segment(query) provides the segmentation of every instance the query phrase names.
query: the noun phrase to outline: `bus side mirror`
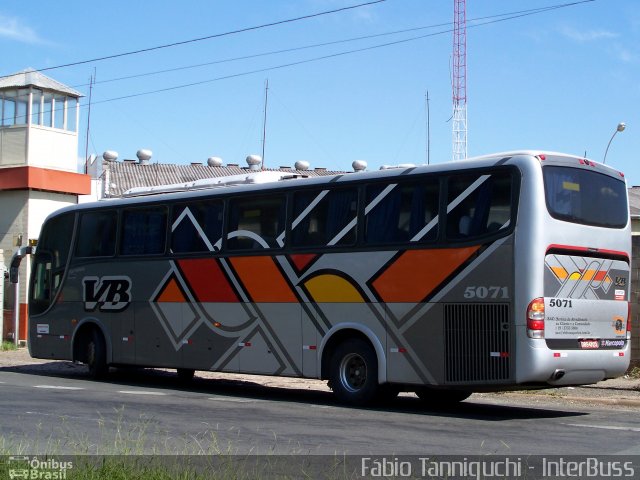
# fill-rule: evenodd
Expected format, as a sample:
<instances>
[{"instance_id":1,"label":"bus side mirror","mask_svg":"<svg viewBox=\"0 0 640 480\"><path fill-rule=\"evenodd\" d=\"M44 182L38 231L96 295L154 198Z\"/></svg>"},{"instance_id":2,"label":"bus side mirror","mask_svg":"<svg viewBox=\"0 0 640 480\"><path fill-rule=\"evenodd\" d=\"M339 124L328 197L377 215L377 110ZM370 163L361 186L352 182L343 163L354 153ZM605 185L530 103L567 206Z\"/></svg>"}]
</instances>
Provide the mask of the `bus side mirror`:
<instances>
[{"instance_id":1,"label":"bus side mirror","mask_svg":"<svg viewBox=\"0 0 640 480\"><path fill-rule=\"evenodd\" d=\"M19 266L15 266L14 268L13 264L10 268L9 273L9 279L10 283L14 284L18 283L18 278Z\"/></svg>"},{"instance_id":2,"label":"bus side mirror","mask_svg":"<svg viewBox=\"0 0 640 480\"><path fill-rule=\"evenodd\" d=\"M11 262L9 272L9 279L11 284L17 284L19 280L19 268L21 261L23 257L34 252L36 248L32 247L23 247L14 253Z\"/></svg>"}]
</instances>

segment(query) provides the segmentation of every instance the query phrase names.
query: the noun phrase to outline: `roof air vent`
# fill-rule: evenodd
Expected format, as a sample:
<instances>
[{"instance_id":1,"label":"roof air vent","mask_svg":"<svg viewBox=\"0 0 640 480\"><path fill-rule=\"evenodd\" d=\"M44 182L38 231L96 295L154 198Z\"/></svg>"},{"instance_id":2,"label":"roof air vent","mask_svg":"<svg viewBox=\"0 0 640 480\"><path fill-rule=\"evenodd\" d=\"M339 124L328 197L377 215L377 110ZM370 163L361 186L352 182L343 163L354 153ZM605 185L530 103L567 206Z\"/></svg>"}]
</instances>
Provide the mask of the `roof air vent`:
<instances>
[{"instance_id":1,"label":"roof air vent","mask_svg":"<svg viewBox=\"0 0 640 480\"><path fill-rule=\"evenodd\" d=\"M367 166L367 162L363 160L356 160L352 162L352 167L354 170L354 172L362 172L366 170Z\"/></svg>"},{"instance_id":2,"label":"roof air vent","mask_svg":"<svg viewBox=\"0 0 640 480\"><path fill-rule=\"evenodd\" d=\"M148 149L141 149L137 151L136 155L139 161L140 165L147 165L152 156L152 151Z\"/></svg>"},{"instance_id":3,"label":"roof air vent","mask_svg":"<svg viewBox=\"0 0 640 480\"><path fill-rule=\"evenodd\" d=\"M305 171L309 169L310 165L311 164L307 161L303 160L298 160L300 161L296 161L294 165L295 169L296 170L301 171Z\"/></svg>"},{"instance_id":4,"label":"roof air vent","mask_svg":"<svg viewBox=\"0 0 640 480\"><path fill-rule=\"evenodd\" d=\"M104 160L111 162L116 161L118 157L118 152L111 150L107 150L102 155Z\"/></svg>"},{"instance_id":5,"label":"roof air vent","mask_svg":"<svg viewBox=\"0 0 640 480\"><path fill-rule=\"evenodd\" d=\"M224 164L222 158L218 157L209 157L207 160L207 165L211 167L220 167Z\"/></svg>"},{"instance_id":6,"label":"roof air vent","mask_svg":"<svg viewBox=\"0 0 640 480\"><path fill-rule=\"evenodd\" d=\"M249 166L249 170L261 170L262 162L262 157L258 155L250 155L246 157L246 162Z\"/></svg>"}]
</instances>

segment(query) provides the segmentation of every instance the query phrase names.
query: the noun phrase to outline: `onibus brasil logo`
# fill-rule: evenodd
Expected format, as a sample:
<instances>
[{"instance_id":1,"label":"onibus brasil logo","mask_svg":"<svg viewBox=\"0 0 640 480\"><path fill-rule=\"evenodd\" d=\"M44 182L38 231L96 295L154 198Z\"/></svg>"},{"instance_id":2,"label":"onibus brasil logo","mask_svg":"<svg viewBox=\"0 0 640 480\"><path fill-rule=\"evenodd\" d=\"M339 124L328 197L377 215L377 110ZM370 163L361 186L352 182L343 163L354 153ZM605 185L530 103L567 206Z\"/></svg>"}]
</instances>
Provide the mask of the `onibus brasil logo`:
<instances>
[{"instance_id":1,"label":"onibus brasil logo","mask_svg":"<svg viewBox=\"0 0 640 480\"><path fill-rule=\"evenodd\" d=\"M63 480L67 479L67 471L73 468L73 461L60 461L50 458L42 459L35 456L31 457L27 456L8 456L8 471L10 479L51 480Z\"/></svg>"}]
</instances>

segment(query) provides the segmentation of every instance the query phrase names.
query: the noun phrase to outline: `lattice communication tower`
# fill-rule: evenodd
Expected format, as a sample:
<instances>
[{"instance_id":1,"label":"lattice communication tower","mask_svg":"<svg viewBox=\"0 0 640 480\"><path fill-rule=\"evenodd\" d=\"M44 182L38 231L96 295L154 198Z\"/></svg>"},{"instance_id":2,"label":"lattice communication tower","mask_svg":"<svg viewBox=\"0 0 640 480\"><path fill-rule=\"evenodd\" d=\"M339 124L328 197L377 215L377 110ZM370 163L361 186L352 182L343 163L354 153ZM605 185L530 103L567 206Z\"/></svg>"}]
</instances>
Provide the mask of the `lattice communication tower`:
<instances>
[{"instance_id":1,"label":"lattice communication tower","mask_svg":"<svg viewBox=\"0 0 640 480\"><path fill-rule=\"evenodd\" d=\"M467 103L466 80L466 0L454 0L454 21L453 44L453 76L452 80L453 100L453 160L461 160L467 158Z\"/></svg>"}]
</instances>

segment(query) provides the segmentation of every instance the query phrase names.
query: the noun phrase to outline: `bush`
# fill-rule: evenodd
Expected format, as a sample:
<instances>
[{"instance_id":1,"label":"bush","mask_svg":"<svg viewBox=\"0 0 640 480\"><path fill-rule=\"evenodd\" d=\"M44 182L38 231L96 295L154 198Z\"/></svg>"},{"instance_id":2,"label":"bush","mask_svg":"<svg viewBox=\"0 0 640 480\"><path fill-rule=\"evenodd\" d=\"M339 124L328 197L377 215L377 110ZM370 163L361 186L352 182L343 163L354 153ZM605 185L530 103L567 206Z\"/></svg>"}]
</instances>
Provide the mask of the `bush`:
<instances>
[{"instance_id":1,"label":"bush","mask_svg":"<svg viewBox=\"0 0 640 480\"><path fill-rule=\"evenodd\" d=\"M3 341L0 348L0 351L5 351L16 350L17 348L15 344L13 342Z\"/></svg>"}]
</instances>

